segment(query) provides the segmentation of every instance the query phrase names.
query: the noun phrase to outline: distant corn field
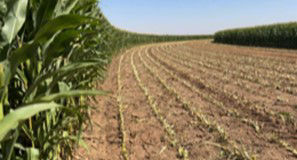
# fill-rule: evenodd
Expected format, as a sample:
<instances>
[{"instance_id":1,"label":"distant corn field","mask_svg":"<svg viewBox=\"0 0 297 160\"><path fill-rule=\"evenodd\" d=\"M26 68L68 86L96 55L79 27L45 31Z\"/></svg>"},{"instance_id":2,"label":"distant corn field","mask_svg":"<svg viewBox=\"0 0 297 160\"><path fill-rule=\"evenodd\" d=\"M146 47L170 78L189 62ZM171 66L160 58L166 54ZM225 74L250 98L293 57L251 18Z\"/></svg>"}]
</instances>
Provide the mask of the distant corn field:
<instances>
[{"instance_id":1,"label":"distant corn field","mask_svg":"<svg viewBox=\"0 0 297 160\"><path fill-rule=\"evenodd\" d=\"M248 45L257 46L275 47L284 48L297 48L297 43L296 45L297 37L297 23L295 22L293 23L289 23L270 25L255 27L234 29L217 32L214 37L214 41L216 42L232 44Z\"/></svg>"}]
</instances>

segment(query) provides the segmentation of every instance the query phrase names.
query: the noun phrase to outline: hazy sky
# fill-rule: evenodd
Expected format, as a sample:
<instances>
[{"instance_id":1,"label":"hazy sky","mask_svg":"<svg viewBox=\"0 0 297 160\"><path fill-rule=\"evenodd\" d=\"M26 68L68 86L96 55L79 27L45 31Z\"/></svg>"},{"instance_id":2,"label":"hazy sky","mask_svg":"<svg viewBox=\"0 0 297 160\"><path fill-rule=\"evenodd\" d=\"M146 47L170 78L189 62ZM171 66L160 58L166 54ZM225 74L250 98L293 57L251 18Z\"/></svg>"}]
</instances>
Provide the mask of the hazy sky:
<instances>
[{"instance_id":1,"label":"hazy sky","mask_svg":"<svg viewBox=\"0 0 297 160\"><path fill-rule=\"evenodd\" d=\"M136 32L162 34L210 34L223 29L274 23L280 22L297 21L297 0L101 0L101 7L103 12L113 25L119 28Z\"/></svg>"}]
</instances>

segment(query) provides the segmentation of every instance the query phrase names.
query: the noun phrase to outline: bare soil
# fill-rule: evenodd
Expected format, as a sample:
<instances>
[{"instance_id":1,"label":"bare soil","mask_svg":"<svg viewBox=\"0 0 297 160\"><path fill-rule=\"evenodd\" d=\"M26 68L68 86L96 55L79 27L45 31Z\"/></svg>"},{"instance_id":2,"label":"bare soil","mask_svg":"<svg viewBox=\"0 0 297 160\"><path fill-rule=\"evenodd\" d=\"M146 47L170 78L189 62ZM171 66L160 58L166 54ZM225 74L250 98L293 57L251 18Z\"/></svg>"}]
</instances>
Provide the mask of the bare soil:
<instances>
[{"instance_id":1,"label":"bare soil","mask_svg":"<svg viewBox=\"0 0 297 160\"><path fill-rule=\"evenodd\" d=\"M95 98L89 102L96 108L92 113L93 128L87 129L84 133L84 137L89 149L79 148L75 157L77 159L92 160L120 160L124 159L139 160L162 160L185 159L197 160L204 159L210 160L227 159L293 160L297 158L297 51L293 50L236 46L231 45L215 44L208 40L201 40L193 41L153 44L133 48L114 58L108 69L106 81L99 88L113 92L109 95ZM119 80L122 86L119 92ZM121 129L120 125L124 123L124 129ZM127 151L122 151L124 145ZM119 118L122 112L123 119ZM120 103L124 106L121 110Z\"/></svg>"}]
</instances>

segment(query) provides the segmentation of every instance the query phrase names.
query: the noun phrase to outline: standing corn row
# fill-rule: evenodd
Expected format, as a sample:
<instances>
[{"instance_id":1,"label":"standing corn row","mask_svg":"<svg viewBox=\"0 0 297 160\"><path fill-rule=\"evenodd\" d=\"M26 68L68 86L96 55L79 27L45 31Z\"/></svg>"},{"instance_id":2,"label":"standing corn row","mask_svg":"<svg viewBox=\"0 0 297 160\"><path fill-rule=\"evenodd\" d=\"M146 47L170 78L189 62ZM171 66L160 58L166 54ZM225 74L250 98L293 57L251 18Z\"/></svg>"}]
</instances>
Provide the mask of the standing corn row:
<instances>
[{"instance_id":1,"label":"standing corn row","mask_svg":"<svg viewBox=\"0 0 297 160\"><path fill-rule=\"evenodd\" d=\"M293 22L295 23L289 23L270 25L255 27L228 30L217 32L214 37L214 41L220 43L235 44L244 45L261 46L268 47L291 48L296 49L297 47L296 43L297 39L297 23Z\"/></svg>"}]
</instances>

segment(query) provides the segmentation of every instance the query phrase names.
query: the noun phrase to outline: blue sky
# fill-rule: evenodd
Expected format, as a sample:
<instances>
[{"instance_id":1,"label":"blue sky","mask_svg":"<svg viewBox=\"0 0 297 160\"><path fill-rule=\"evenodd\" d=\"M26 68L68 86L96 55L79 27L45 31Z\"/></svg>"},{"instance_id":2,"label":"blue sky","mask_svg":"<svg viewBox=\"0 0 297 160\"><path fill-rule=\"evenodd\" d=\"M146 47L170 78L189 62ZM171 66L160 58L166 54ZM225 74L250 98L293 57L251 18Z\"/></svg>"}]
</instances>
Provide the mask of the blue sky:
<instances>
[{"instance_id":1,"label":"blue sky","mask_svg":"<svg viewBox=\"0 0 297 160\"><path fill-rule=\"evenodd\" d=\"M297 21L297 0L101 0L100 5L104 14L112 24L119 28L135 32L161 34L211 34L219 30L232 28L268 24L282 22Z\"/></svg>"}]
</instances>

